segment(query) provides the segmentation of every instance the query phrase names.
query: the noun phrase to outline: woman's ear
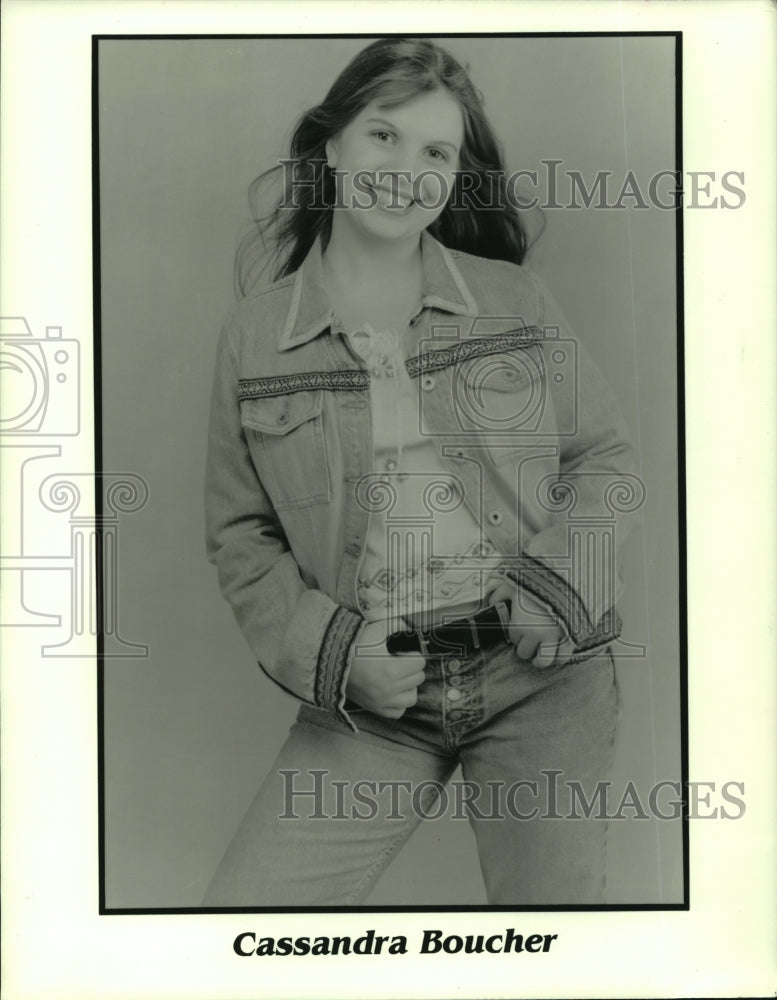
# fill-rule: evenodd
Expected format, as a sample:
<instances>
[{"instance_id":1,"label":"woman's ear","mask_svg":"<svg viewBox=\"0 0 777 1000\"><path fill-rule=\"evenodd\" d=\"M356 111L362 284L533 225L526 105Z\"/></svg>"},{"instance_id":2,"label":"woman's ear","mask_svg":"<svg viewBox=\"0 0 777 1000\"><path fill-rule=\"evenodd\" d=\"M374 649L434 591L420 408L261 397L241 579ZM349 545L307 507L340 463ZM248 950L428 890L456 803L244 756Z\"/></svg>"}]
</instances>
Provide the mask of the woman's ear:
<instances>
[{"instance_id":1,"label":"woman's ear","mask_svg":"<svg viewBox=\"0 0 777 1000\"><path fill-rule=\"evenodd\" d=\"M336 169L337 161L337 144L336 139L329 139L325 145L325 149L327 160L327 165L332 169Z\"/></svg>"}]
</instances>

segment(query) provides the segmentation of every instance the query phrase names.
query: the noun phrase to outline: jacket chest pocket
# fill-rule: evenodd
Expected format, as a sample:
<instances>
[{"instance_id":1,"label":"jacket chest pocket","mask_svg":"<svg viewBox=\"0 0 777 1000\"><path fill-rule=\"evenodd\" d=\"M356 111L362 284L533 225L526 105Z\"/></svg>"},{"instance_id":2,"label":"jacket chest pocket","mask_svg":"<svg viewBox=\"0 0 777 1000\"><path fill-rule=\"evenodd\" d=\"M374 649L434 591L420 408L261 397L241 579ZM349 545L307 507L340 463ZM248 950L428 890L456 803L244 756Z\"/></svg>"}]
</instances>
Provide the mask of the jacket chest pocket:
<instances>
[{"instance_id":1,"label":"jacket chest pocket","mask_svg":"<svg viewBox=\"0 0 777 1000\"><path fill-rule=\"evenodd\" d=\"M276 509L300 508L331 500L331 487L323 425L323 390L305 391L266 398L240 400L241 419L257 472Z\"/></svg>"},{"instance_id":2,"label":"jacket chest pocket","mask_svg":"<svg viewBox=\"0 0 777 1000\"><path fill-rule=\"evenodd\" d=\"M516 351L477 358L462 365L454 372L452 385L454 405L460 425L483 439L495 464L502 465L536 441L538 435L553 433L555 424L548 394L542 355L538 349L530 347Z\"/></svg>"}]
</instances>

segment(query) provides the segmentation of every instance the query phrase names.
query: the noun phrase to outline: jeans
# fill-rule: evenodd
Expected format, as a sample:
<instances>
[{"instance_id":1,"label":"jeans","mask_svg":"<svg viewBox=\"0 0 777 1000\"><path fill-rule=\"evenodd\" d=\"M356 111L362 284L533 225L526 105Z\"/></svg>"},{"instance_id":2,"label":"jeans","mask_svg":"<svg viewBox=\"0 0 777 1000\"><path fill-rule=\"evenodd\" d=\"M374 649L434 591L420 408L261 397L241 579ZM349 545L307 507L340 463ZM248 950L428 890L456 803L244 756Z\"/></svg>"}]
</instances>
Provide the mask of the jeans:
<instances>
[{"instance_id":1,"label":"jeans","mask_svg":"<svg viewBox=\"0 0 777 1000\"><path fill-rule=\"evenodd\" d=\"M446 814L472 822L488 900L491 905L596 904L604 899L606 820L586 815L581 792L590 804L596 784L610 777L619 703L612 658L608 652L582 662L542 669L517 658L513 645L504 643L484 654L429 657L416 704L395 721L353 707L358 733L326 712L303 704L288 737L217 870L204 901L204 906L247 907L358 905L366 901L373 885L420 822ZM460 762L464 781L455 789L445 785Z\"/></svg>"}]
</instances>

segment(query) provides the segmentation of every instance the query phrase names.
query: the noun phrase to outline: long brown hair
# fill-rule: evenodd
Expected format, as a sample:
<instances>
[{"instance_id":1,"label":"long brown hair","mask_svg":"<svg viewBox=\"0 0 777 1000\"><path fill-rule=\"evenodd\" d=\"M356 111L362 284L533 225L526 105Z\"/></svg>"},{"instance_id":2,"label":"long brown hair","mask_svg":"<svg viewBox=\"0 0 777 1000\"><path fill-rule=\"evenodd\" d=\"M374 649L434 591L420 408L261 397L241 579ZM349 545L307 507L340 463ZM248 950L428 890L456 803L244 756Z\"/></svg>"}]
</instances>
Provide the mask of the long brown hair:
<instances>
[{"instance_id":1,"label":"long brown hair","mask_svg":"<svg viewBox=\"0 0 777 1000\"><path fill-rule=\"evenodd\" d=\"M269 246L274 280L297 270L319 235L325 248L330 236L335 189L333 174L326 164L325 144L355 118L366 105L378 98L384 107L396 107L428 91L444 88L461 104L464 121L464 137L459 167L449 202L428 231L446 246L484 257L522 263L528 247L527 234L519 213L506 196L503 157L499 143L486 116L482 98L463 67L442 47L426 39L390 37L378 40L359 52L335 81L323 101L303 115L293 133L288 161L260 174L248 189L253 225L240 244L236 255L235 278L237 293L245 296L255 287L266 265ZM264 184L283 170L285 190L271 211L263 215L260 210Z\"/></svg>"}]
</instances>

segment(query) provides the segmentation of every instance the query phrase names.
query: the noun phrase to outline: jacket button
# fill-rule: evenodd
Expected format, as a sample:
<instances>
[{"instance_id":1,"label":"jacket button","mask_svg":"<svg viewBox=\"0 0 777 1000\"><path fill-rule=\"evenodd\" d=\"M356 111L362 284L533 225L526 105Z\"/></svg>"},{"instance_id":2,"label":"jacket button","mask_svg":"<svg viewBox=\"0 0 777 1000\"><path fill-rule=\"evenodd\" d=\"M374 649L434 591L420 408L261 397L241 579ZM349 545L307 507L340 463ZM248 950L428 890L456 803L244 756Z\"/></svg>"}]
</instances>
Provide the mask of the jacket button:
<instances>
[{"instance_id":1,"label":"jacket button","mask_svg":"<svg viewBox=\"0 0 777 1000\"><path fill-rule=\"evenodd\" d=\"M426 391L433 389L436 383L434 378L430 375L426 375L422 377L421 382L422 388Z\"/></svg>"},{"instance_id":2,"label":"jacket button","mask_svg":"<svg viewBox=\"0 0 777 1000\"><path fill-rule=\"evenodd\" d=\"M502 515L500 511L495 510L488 513L488 520L491 524L495 525L499 525L502 521Z\"/></svg>"},{"instance_id":3,"label":"jacket button","mask_svg":"<svg viewBox=\"0 0 777 1000\"><path fill-rule=\"evenodd\" d=\"M385 461L385 469L388 471L394 471L397 467L397 463L395 459L390 458Z\"/></svg>"},{"instance_id":4,"label":"jacket button","mask_svg":"<svg viewBox=\"0 0 777 1000\"><path fill-rule=\"evenodd\" d=\"M279 414L277 420L278 424L284 424L288 422L289 418L288 413L284 411Z\"/></svg>"}]
</instances>

